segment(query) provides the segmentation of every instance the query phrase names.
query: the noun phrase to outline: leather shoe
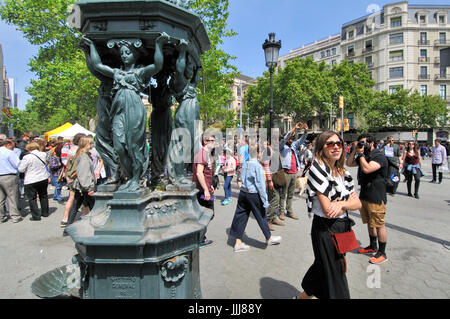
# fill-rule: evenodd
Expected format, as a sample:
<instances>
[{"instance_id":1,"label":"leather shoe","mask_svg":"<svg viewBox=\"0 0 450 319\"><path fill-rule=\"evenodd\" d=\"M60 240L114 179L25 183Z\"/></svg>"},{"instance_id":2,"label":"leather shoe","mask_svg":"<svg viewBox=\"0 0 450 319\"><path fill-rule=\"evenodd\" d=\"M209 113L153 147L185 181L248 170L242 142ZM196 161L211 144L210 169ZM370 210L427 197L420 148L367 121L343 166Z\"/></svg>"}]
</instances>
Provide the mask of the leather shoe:
<instances>
[{"instance_id":1,"label":"leather shoe","mask_svg":"<svg viewBox=\"0 0 450 319\"><path fill-rule=\"evenodd\" d=\"M288 212L286 216L293 219L298 220L299 219L294 213L290 212Z\"/></svg>"},{"instance_id":2,"label":"leather shoe","mask_svg":"<svg viewBox=\"0 0 450 319\"><path fill-rule=\"evenodd\" d=\"M32 217L28 220L33 221L39 221L42 219L40 218L36 218Z\"/></svg>"},{"instance_id":3,"label":"leather shoe","mask_svg":"<svg viewBox=\"0 0 450 319\"><path fill-rule=\"evenodd\" d=\"M272 222L272 224L279 226L285 226L285 224L281 221L277 219L274 219Z\"/></svg>"},{"instance_id":4,"label":"leather shoe","mask_svg":"<svg viewBox=\"0 0 450 319\"><path fill-rule=\"evenodd\" d=\"M270 231L275 231L275 227L274 229L273 224L272 222L268 222L268 224Z\"/></svg>"}]
</instances>

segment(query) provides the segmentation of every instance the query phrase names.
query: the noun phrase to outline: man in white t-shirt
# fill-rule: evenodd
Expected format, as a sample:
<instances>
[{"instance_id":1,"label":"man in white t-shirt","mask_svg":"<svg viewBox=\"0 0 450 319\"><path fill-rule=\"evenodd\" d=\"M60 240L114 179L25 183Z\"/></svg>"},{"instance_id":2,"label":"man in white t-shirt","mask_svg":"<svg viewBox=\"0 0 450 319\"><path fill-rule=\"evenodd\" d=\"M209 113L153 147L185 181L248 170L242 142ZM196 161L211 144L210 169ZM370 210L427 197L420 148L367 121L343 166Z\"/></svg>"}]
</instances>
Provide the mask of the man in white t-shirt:
<instances>
[{"instance_id":1,"label":"man in white t-shirt","mask_svg":"<svg viewBox=\"0 0 450 319\"><path fill-rule=\"evenodd\" d=\"M95 178L97 181L96 185L101 185L106 179L106 173L104 169L103 161L95 147L94 148L90 150L90 152L93 162L94 172Z\"/></svg>"}]
</instances>

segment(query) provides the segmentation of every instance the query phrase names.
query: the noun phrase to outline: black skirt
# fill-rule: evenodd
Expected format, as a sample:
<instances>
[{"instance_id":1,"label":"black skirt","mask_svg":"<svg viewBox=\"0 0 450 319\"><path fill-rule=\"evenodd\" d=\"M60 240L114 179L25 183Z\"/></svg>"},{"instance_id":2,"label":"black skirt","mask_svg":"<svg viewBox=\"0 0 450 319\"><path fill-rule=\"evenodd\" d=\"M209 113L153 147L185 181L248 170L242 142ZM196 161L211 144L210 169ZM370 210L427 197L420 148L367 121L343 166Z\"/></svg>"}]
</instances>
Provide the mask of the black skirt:
<instances>
[{"instance_id":1,"label":"black skirt","mask_svg":"<svg viewBox=\"0 0 450 319\"><path fill-rule=\"evenodd\" d=\"M348 231L350 222L349 218L335 219L327 219L314 215L311 234L315 260L313 264L309 269L303 279L302 287L307 295L314 296L319 299L349 299L350 296L347 279L345 274L346 268L345 256L339 254L337 251L327 227L334 233L340 233Z\"/></svg>"}]
</instances>

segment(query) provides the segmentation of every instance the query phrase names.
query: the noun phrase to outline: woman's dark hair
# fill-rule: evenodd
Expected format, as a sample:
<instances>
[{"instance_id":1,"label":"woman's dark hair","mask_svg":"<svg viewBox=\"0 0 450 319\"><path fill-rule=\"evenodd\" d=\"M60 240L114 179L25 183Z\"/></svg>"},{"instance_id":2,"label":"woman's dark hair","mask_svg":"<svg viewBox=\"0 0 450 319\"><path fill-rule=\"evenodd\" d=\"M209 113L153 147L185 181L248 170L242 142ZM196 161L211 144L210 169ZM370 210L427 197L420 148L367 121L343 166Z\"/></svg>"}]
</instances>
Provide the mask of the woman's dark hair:
<instances>
[{"instance_id":1,"label":"woman's dark hair","mask_svg":"<svg viewBox=\"0 0 450 319\"><path fill-rule=\"evenodd\" d=\"M406 148L406 152L410 152L411 148L410 146L412 142L413 143L414 143L414 145L412 149L415 153L419 153L419 147L418 143L415 143L414 141L410 141L410 143L409 141Z\"/></svg>"},{"instance_id":2,"label":"woman's dark hair","mask_svg":"<svg viewBox=\"0 0 450 319\"><path fill-rule=\"evenodd\" d=\"M55 143L55 147L53 149L52 154L57 156L60 157L61 157L61 151L63 147L64 143L60 141L59 141Z\"/></svg>"},{"instance_id":3,"label":"woman's dark hair","mask_svg":"<svg viewBox=\"0 0 450 319\"><path fill-rule=\"evenodd\" d=\"M337 136L342 143L343 145L343 141L339 134L333 131L326 131L322 133L316 138L316 142L314 154L315 158L317 158L319 162L322 162L329 166L328 161L324 156L323 151L325 145L327 140L334 135ZM345 172L345 168L344 166L346 158L346 155L342 147L342 152L341 157L337 160L335 164L335 168L342 174L346 173ZM328 167L332 170L334 168L332 167Z\"/></svg>"},{"instance_id":4,"label":"woman's dark hair","mask_svg":"<svg viewBox=\"0 0 450 319\"><path fill-rule=\"evenodd\" d=\"M77 133L73 138L72 142L73 144L78 146L78 144L81 138L87 135L83 133Z\"/></svg>"}]
</instances>

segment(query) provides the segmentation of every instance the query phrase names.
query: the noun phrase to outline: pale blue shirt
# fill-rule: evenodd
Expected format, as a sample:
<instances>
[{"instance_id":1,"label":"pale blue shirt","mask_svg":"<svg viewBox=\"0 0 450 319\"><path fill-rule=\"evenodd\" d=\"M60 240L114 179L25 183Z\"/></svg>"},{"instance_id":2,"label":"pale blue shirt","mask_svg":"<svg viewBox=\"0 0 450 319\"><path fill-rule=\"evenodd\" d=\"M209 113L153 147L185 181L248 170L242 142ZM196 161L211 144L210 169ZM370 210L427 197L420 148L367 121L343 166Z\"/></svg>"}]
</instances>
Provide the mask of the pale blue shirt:
<instances>
[{"instance_id":1,"label":"pale blue shirt","mask_svg":"<svg viewBox=\"0 0 450 319\"><path fill-rule=\"evenodd\" d=\"M241 190L242 190L248 193L258 193L263 203L264 208L269 207L268 197L267 197L265 181L264 175L263 168L256 158L252 158L243 164L241 174L242 183Z\"/></svg>"},{"instance_id":2,"label":"pale blue shirt","mask_svg":"<svg viewBox=\"0 0 450 319\"><path fill-rule=\"evenodd\" d=\"M18 167L20 163L19 157L12 151L8 149L5 147L0 147L0 175L18 174Z\"/></svg>"},{"instance_id":3,"label":"pale blue shirt","mask_svg":"<svg viewBox=\"0 0 450 319\"><path fill-rule=\"evenodd\" d=\"M441 164L445 162L446 162L447 156L445 147L441 145L437 146L439 147L433 146L432 149L432 164Z\"/></svg>"}]
</instances>

